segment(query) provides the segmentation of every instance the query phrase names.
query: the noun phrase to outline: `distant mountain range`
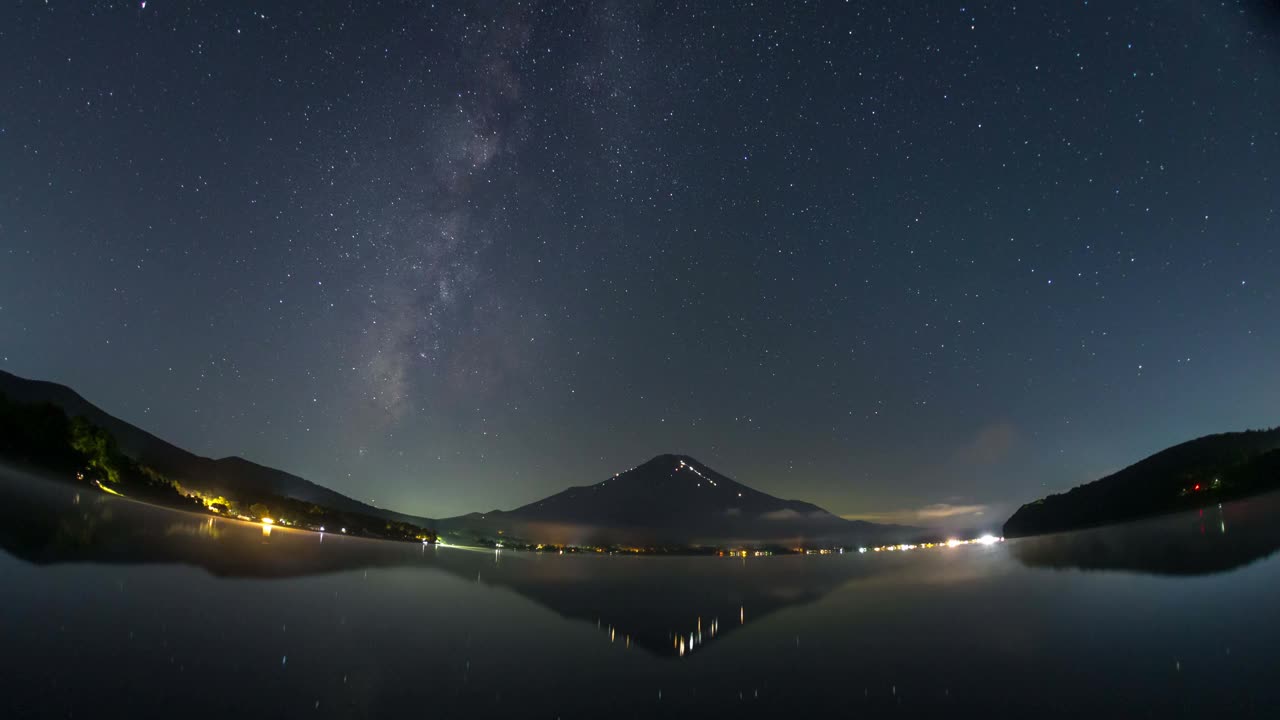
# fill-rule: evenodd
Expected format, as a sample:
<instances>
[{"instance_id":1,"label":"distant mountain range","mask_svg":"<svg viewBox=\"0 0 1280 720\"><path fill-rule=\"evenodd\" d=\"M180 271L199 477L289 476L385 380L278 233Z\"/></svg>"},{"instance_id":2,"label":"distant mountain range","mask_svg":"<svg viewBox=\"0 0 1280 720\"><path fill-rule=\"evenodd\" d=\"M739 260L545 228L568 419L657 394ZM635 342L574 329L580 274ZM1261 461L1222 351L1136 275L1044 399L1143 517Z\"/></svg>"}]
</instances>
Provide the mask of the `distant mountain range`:
<instances>
[{"instance_id":1,"label":"distant mountain range","mask_svg":"<svg viewBox=\"0 0 1280 720\"><path fill-rule=\"evenodd\" d=\"M735 543L860 544L910 539L921 534L919 528L846 520L808 502L780 499L737 482L689 456L665 454L593 485L575 487L513 510L476 513L439 521L438 528L445 531L464 528L497 536L543 539L558 544L731 544Z\"/></svg>"},{"instance_id":2,"label":"distant mountain range","mask_svg":"<svg viewBox=\"0 0 1280 720\"><path fill-rule=\"evenodd\" d=\"M594 485L575 487L511 511L494 511L436 520L375 507L289 473L236 457L211 459L188 452L102 410L65 385L22 378L0 370L0 392L21 403L51 403L72 416L82 416L111 433L125 454L190 488L211 494L238 497L269 493L337 509L480 538L521 538L531 541L570 545L631 543L648 545L825 543L849 545L912 540L921 535L919 528L846 520L804 501L780 499L740 484L686 455L663 455Z\"/></svg>"},{"instance_id":3,"label":"distant mountain range","mask_svg":"<svg viewBox=\"0 0 1280 720\"><path fill-rule=\"evenodd\" d=\"M1280 428L1210 435L1171 447L1109 476L1022 506L1005 524L1003 532L1006 537L1036 535L1111 524L1148 516L1192 508L1280 488Z\"/></svg>"}]
</instances>

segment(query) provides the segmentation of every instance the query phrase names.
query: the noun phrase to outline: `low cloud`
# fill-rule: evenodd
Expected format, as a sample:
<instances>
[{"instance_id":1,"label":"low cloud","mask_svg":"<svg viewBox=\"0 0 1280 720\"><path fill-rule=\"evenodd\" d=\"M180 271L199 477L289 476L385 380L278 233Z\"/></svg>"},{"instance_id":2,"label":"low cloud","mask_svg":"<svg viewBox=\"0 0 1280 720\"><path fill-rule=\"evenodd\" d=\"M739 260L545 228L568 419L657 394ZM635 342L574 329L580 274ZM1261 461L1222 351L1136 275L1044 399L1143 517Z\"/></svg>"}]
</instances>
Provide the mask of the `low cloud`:
<instances>
[{"instance_id":1,"label":"low cloud","mask_svg":"<svg viewBox=\"0 0 1280 720\"><path fill-rule=\"evenodd\" d=\"M948 518L963 515L983 515L986 511L988 506L980 504L964 505L955 505L944 503L938 503L923 507L916 511L917 515L922 519L935 519Z\"/></svg>"},{"instance_id":2,"label":"low cloud","mask_svg":"<svg viewBox=\"0 0 1280 720\"><path fill-rule=\"evenodd\" d=\"M982 518L991 507L983 504L962 504L936 503L916 508L874 513L862 513L843 515L844 519L884 523L915 525L948 524L949 521L963 520L972 521Z\"/></svg>"}]
</instances>

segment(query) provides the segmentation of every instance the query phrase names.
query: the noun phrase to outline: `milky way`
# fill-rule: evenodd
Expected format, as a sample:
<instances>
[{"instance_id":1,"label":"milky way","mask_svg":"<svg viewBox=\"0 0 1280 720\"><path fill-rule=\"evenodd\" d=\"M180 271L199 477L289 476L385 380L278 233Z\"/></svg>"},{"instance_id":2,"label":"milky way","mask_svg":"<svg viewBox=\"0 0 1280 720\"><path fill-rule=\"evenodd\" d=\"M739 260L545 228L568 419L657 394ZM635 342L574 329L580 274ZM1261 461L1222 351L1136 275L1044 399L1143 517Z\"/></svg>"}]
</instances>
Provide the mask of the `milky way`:
<instances>
[{"instance_id":1,"label":"milky way","mask_svg":"<svg viewBox=\"0 0 1280 720\"><path fill-rule=\"evenodd\" d=\"M746 484L853 516L969 524L1000 516L1012 505L1098 476L1193 435L1280 423L1280 339L1274 320L1280 274L1280 26L1271 4L1047 3L1032 5L813 3L306 3L50 2L0 9L0 368L70 384L108 410L202 454L242 454L365 499L433 516L519 505L573 484L594 482L661 452L687 453Z\"/></svg>"}]
</instances>

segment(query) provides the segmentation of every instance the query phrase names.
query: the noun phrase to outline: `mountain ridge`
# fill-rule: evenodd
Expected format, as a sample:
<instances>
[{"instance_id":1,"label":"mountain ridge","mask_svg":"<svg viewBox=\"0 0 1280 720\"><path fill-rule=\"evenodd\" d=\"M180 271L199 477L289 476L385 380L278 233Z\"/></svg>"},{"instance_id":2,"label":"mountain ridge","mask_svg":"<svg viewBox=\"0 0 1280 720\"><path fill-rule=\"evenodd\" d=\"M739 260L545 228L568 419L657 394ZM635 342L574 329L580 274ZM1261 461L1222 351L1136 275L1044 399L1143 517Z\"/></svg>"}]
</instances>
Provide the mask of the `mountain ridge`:
<instances>
[{"instance_id":1,"label":"mountain ridge","mask_svg":"<svg viewBox=\"0 0 1280 720\"><path fill-rule=\"evenodd\" d=\"M1118 471L1060 494L1054 494L1023 505L1006 521L1003 532L1006 537L1036 535L1098 526L1202 506L1213 502L1240 497L1280 486L1280 428L1206 435L1168 447Z\"/></svg>"},{"instance_id":2,"label":"mountain ridge","mask_svg":"<svg viewBox=\"0 0 1280 720\"><path fill-rule=\"evenodd\" d=\"M47 402L61 408L70 416L80 415L111 433L124 453L189 487L213 494L233 495L248 492L267 492L342 510L422 526L432 525L436 520L376 507L291 473L264 465L237 455L230 455L215 459L196 454L162 439L148 431L112 415L89 401L72 388L55 382L28 379L0 370L0 392L19 402L34 403Z\"/></svg>"}]
</instances>

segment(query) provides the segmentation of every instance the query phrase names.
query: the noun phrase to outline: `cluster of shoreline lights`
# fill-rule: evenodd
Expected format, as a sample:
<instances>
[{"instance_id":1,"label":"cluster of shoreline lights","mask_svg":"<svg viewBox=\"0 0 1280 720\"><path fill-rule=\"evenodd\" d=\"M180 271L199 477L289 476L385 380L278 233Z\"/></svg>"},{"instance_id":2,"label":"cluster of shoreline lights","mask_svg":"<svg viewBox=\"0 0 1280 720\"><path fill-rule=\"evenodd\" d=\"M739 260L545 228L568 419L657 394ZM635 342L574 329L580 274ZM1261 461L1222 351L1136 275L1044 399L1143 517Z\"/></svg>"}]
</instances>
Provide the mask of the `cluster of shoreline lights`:
<instances>
[{"instance_id":1,"label":"cluster of shoreline lights","mask_svg":"<svg viewBox=\"0 0 1280 720\"><path fill-rule=\"evenodd\" d=\"M293 526L293 524L283 520L277 520L270 517L264 517L259 520L261 526L263 536L268 537L270 536L274 527L278 525L285 527ZM319 526L316 528L306 528L320 533L322 543L326 530L324 526ZM252 521L252 519L245 516L239 516L237 519ZM347 529L343 527L339 530L343 534L347 534Z\"/></svg>"},{"instance_id":2,"label":"cluster of shoreline lights","mask_svg":"<svg viewBox=\"0 0 1280 720\"><path fill-rule=\"evenodd\" d=\"M977 538L965 540L950 539L945 542L934 543L930 542L918 544L903 544L879 546L873 548L861 547L857 549L861 553L865 553L869 550L876 552L906 551L919 549L952 548L964 545L977 545L990 546L1004 541L1004 538L988 534Z\"/></svg>"}]
</instances>

